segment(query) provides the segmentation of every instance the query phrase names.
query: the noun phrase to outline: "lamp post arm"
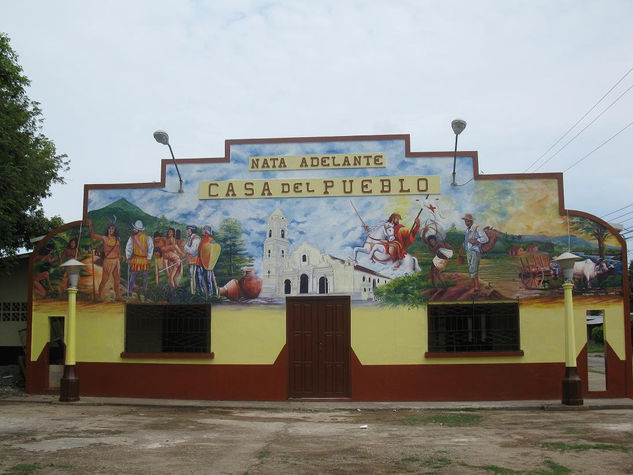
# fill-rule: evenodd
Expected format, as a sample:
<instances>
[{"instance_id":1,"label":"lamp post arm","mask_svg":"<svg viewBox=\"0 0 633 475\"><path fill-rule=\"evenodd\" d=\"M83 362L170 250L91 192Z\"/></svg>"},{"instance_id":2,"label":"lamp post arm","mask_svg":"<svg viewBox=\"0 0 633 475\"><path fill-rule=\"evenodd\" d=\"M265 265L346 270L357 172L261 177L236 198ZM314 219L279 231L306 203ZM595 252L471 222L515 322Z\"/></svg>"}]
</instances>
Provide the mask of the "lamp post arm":
<instances>
[{"instance_id":1,"label":"lamp post arm","mask_svg":"<svg viewBox=\"0 0 633 475\"><path fill-rule=\"evenodd\" d=\"M452 174L452 179L451 186L457 186L456 181L456 158L457 150L458 138L458 134L455 134L455 141L454 158Z\"/></svg>"},{"instance_id":2,"label":"lamp post arm","mask_svg":"<svg viewBox=\"0 0 633 475\"><path fill-rule=\"evenodd\" d=\"M173 151L171 145L167 143L178 175L179 181L179 193L183 193L183 182Z\"/></svg>"}]
</instances>

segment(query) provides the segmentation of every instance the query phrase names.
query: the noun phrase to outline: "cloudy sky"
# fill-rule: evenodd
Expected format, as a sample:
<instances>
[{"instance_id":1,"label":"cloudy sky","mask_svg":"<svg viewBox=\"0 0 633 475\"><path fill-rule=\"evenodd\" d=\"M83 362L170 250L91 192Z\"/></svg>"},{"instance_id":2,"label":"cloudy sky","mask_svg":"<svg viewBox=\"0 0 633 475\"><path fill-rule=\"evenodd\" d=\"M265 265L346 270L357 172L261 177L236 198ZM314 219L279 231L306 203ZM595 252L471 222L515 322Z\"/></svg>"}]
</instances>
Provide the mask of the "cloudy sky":
<instances>
[{"instance_id":1,"label":"cloudy sky","mask_svg":"<svg viewBox=\"0 0 633 475\"><path fill-rule=\"evenodd\" d=\"M574 1L401 1L183 1L15 1L3 2L0 30L8 34L31 83L29 97L40 102L45 119L44 132L72 162L64 185L54 186L53 197L45 202L45 213L71 221L82 218L83 184L159 181L161 158L169 158L169 150L152 139L154 129L168 130L176 157L222 157L225 139L374 134L411 134L412 151L452 151L455 139L449 123L458 116L469 123L459 138L460 150L477 150L482 173L508 173L564 171L566 207L613 219L633 209L607 215L632 203L630 151L633 147L633 125L596 151L591 152L631 123L633 72L626 74L633 66L633 2L628 0ZM543 154L624 76L623 80L549 153ZM633 212L617 220L632 227ZM560 151L555 153L587 125L587 129Z\"/></svg>"}]
</instances>

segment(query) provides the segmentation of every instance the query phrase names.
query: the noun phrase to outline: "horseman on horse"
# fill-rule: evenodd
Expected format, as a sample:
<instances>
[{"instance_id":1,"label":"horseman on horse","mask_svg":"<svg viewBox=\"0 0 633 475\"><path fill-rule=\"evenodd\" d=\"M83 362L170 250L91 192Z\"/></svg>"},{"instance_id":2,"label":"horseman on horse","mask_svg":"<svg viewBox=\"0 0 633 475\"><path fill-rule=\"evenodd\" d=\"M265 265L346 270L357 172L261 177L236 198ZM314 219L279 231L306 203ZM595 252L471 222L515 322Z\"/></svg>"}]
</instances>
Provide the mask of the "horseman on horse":
<instances>
[{"instance_id":1,"label":"horseman on horse","mask_svg":"<svg viewBox=\"0 0 633 475\"><path fill-rule=\"evenodd\" d=\"M361 221L363 229L367 232L366 240L363 246L354 248L354 259L355 263L359 252L368 254L370 261L385 264L391 262L395 263L394 270L400 268L404 261L405 257L409 257L407 254L407 249L414 241L420 226L419 213L414 222L413 228L408 229L400 223L401 215L397 213L392 213L387 221L383 222L371 227L367 226L352 203L353 207ZM407 258L405 268L412 267L415 272L417 262L409 263Z\"/></svg>"},{"instance_id":2,"label":"horseman on horse","mask_svg":"<svg viewBox=\"0 0 633 475\"><path fill-rule=\"evenodd\" d=\"M402 218L400 214L396 213L392 213L387 222L393 224L394 232L394 241L390 243L388 252L394 262L397 262L393 269L397 269L400 265L400 262L406 254L408 247L415 241L415 237L420 228L420 222L419 215L415 218L413 226L411 229L407 229L400 221Z\"/></svg>"}]
</instances>

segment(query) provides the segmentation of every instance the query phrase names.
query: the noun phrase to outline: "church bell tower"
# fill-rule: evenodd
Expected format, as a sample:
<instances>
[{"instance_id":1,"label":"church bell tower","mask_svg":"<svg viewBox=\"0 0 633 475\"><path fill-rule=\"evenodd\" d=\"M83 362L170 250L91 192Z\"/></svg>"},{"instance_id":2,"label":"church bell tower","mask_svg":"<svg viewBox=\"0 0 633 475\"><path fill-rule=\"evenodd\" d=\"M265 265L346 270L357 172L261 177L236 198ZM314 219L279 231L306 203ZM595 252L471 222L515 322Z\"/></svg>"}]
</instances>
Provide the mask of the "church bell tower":
<instances>
[{"instance_id":1,"label":"church bell tower","mask_svg":"<svg viewBox=\"0 0 633 475\"><path fill-rule=\"evenodd\" d=\"M263 247L263 280L262 295L273 297L283 295L283 282L280 282L281 270L285 268L289 258L290 243L288 237L288 219L284 216L278 206L273 213L268 217L266 231L266 236Z\"/></svg>"}]
</instances>

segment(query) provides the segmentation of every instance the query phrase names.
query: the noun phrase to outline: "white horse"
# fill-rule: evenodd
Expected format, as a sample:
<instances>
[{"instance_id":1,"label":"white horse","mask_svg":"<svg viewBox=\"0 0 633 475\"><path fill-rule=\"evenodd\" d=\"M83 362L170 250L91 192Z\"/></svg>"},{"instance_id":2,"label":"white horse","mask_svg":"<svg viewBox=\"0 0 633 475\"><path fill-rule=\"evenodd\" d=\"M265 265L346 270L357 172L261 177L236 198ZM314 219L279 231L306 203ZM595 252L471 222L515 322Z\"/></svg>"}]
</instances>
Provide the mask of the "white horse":
<instances>
[{"instance_id":1,"label":"white horse","mask_svg":"<svg viewBox=\"0 0 633 475\"><path fill-rule=\"evenodd\" d=\"M404 274L410 274L420 271L420 267L416 258L407 254L399 261L394 259L393 255L389 253L389 243L395 241L394 227L392 223L384 222L370 228L363 247L354 247L354 261L356 264L359 251L368 255L369 260L374 263L388 264L394 262L399 262L398 268L402 270Z\"/></svg>"},{"instance_id":2,"label":"white horse","mask_svg":"<svg viewBox=\"0 0 633 475\"><path fill-rule=\"evenodd\" d=\"M371 262L376 262L376 260L382 262L391 261L392 259L388 252L387 243L395 240L394 227L392 223L384 222L370 228L364 244L362 247L354 247L354 262L357 262L358 252L367 253Z\"/></svg>"}]
</instances>

